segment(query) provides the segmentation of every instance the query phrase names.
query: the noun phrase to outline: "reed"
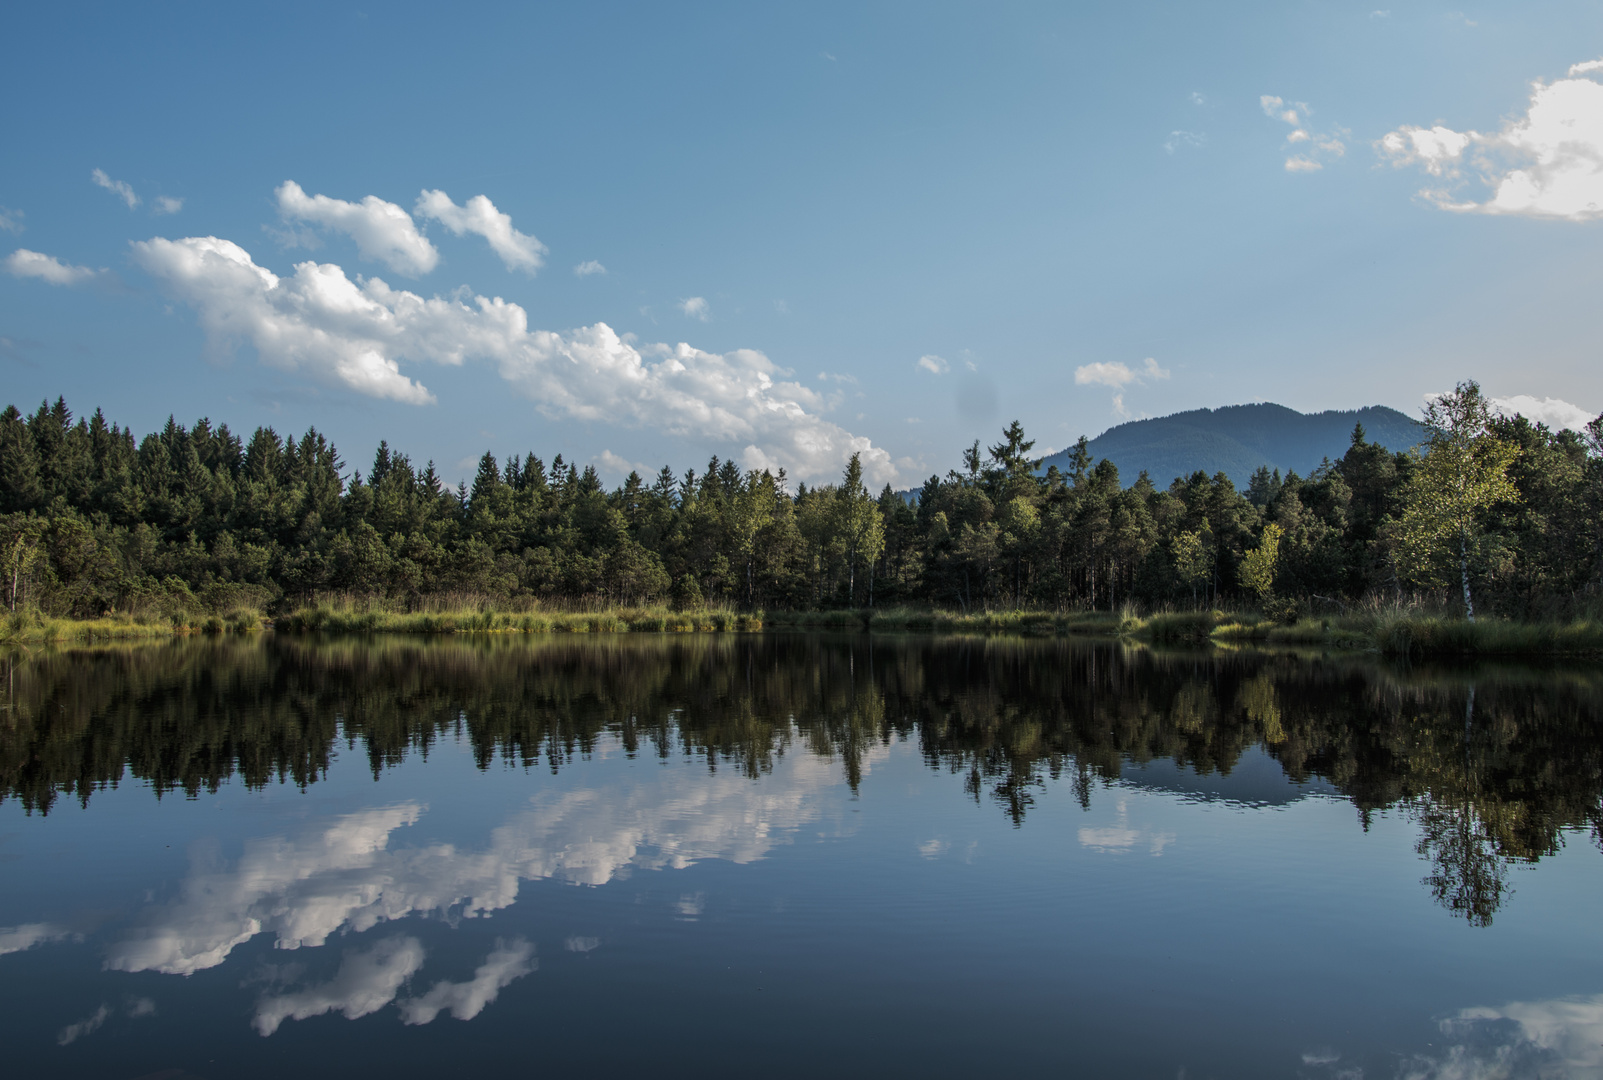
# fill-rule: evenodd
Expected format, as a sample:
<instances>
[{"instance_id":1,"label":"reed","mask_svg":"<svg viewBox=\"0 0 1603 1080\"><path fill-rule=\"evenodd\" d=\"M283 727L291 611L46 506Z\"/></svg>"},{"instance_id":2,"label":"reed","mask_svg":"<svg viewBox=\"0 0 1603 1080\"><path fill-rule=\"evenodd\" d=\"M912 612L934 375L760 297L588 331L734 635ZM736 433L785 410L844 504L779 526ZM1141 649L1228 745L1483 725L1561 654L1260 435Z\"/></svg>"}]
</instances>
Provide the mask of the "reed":
<instances>
[{"instance_id":1,"label":"reed","mask_svg":"<svg viewBox=\"0 0 1603 1080\"><path fill-rule=\"evenodd\" d=\"M1227 616L1211 636L1217 640L1259 640L1271 645L1294 645L1372 651L1395 657L1517 657L1584 656L1603 654L1603 621L1592 619L1515 621L1484 617L1472 624L1461 617L1397 608L1381 608L1321 618L1302 618L1289 625L1277 625L1240 616Z\"/></svg>"},{"instance_id":2,"label":"reed","mask_svg":"<svg viewBox=\"0 0 1603 1080\"><path fill-rule=\"evenodd\" d=\"M766 622L772 628L819 630L850 630L1011 633L1026 634L1093 633L1113 634L1119 632L1122 617L1119 613L1016 610L961 612L909 607L891 607L871 609L843 609L820 611L783 611L767 613Z\"/></svg>"},{"instance_id":3,"label":"reed","mask_svg":"<svg viewBox=\"0 0 1603 1080\"><path fill-rule=\"evenodd\" d=\"M1603 622L1587 619L1568 621L1548 620L1521 622L1484 618L1472 623L1459 619L1426 616L1388 619L1378 622L1371 633L1380 652L1398 656L1582 656L1603 654Z\"/></svg>"},{"instance_id":4,"label":"reed","mask_svg":"<svg viewBox=\"0 0 1603 1080\"><path fill-rule=\"evenodd\" d=\"M178 629L170 619L141 618L125 614L116 614L94 619L74 619L46 616L33 611L9 613L0 622L0 644L16 645L96 642L170 636L176 631L189 632L188 625Z\"/></svg>"},{"instance_id":5,"label":"reed","mask_svg":"<svg viewBox=\"0 0 1603 1080\"><path fill-rule=\"evenodd\" d=\"M1203 644L1209 641L1214 633L1226 619L1223 613L1210 611L1160 612L1147 618L1134 631L1132 635L1162 644Z\"/></svg>"},{"instance_id":6,"label":"reed","mask_svg":"<svg viewBox=\"0 0 1603 1080\"><path fill-rule=\"evenodd\" d=\"M966 612L910 607L816 611L742 612L728 607L678 611L662 606L556 609L529 602L503 608L469 593L455 608L437 600L414 610L399 610L359 598L327 596L271 620L275 630L293 633L385 634L583 634L800 631L970 633L1022 635L1100 635L1181 647L1247 644L1370 652L1397 657L1488 658L1603 657L1603 619L1513 621L1486 617L1472 624L1452 614L1406 605L1369 605L1326 617L1306 617L1284 625L1251 611L1069 611L1009 610ZM200 616L176 609L163 615L124 612L87 620L57 618L30 611L0 616L0 644L80 643L191 634L242 634L261 629L266 621L256 608L239 607Z\"/></svg>"},{"instance_id":7,"label":"reed","mask_svg":"<svg viewBox=\"0 0 1603 1080\"><path fill-rule=\"evenodd\" d=\"M276 629L288 632L450 634L527 634L724 631L747 632L763 629L763 613L716 609L676 611L663 607L635 607L601 610L543 611L531 608L509 610L475 607L413 611L392 611L366 605L345 606L333 601L296 609L274 621Z\"/></svg>"},{"instance_id":8,"label":"reed","mask_svg":"<svg viewBox=\"0 0 1603 1080\"><path fill-rule=\"evenodd\" d=\"M1603 655L1603 618L1515 621L1484 617L1473 624L1453 614L1407 605L1370 604L1326 617L1304 617L1288 624L1279 624L1259 613L1214 611L1160 612L1142 616L1128 611L1118 628L1121 635L1158 644L1189 645L1256 643L1271 646L1311 646L1330 649L1376 652L1395 657L1546 657Z\"/></svg>"}]
</instances>

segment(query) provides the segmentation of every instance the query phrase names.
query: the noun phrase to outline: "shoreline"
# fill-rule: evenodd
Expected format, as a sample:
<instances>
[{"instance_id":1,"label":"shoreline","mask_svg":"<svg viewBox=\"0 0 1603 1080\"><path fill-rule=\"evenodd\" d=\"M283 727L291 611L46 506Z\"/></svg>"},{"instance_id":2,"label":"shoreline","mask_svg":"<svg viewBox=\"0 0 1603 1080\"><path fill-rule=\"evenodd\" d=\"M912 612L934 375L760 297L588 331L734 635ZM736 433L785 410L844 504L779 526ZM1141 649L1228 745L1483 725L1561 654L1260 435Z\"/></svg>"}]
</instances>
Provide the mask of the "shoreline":
<instances>
[{"instance_id":1,"label":"shoreline","mask_svg":"<svg viewBox=\"0 0 1603 1080\"><path fill-rule=\"evenodd\" d=\"M676 612L662 609L623 608L594 612L445 611L408 613L312 607L268 619L250 611L186 622L142 620L126 615L84 620L18 614L0 620L0 645L86 644L182 637L250 634L268 630L291 634L496 635L658 633L757 633L767 631L975 633L1040 637L1091 636L1156 645L1191 647L1311 647L1400 658L1448 657L1577 658L1603 657L1603 623L1594 620L1518 622L1485 618L1475 623L1440 616L1400 614L1347 615L1277 624L1254 613L1211 611L1157 613L1005 611L970 613L900 608L817 611L745 612L723 609Z\"/></svg>"}]
</instances>

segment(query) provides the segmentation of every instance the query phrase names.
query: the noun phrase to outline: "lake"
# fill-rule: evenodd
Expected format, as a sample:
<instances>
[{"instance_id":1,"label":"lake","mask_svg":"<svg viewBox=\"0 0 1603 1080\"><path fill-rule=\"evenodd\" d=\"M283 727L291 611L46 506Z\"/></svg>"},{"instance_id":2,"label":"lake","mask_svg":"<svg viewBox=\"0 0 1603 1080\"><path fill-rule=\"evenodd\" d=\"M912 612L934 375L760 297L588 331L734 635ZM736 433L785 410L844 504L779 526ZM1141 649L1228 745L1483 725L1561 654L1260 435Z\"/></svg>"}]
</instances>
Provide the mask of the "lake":
<instances>
[{"instance_id":1,"label":"lake","mask_svg":"<svg viewBox=\"0 0 1603 1080\"><path fill-rule=\"evenodd\" d=\"M1396 666L1361 657L1225 650L1177 652L1057 639L769 634L522 638L202 638L128 647L0 653L0 1026L9 1077L169 1078L496 1075L969 1076L1000 1071L1094 1077L1589 1077L1603 1075L1603 811L1603 674L1596 667Z\"/></svg>"}]
</instances>

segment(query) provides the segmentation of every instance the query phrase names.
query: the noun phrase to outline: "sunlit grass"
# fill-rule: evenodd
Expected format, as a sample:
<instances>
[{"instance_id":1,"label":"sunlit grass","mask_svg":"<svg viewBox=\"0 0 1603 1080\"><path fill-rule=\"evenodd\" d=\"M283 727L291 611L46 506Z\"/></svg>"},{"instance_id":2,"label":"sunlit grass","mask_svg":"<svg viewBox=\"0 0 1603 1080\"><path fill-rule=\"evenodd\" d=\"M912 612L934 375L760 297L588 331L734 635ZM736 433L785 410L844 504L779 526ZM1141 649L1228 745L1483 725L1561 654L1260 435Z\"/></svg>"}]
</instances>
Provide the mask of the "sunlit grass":
<instances>
[{"instance_id":1,"label":"sunlit grass","mask_svg":"<svg viewBox=\"0 0 1603 1080\"><path fill-rule=\"evenodd\" d=\"M170 621L157 619L146 620L124 615L82 620L47 616L30 611L9 613L0 622L0 644L66 643L121 640L173 635L174 627Z\"/></svg>"},{"instance_id":2,"label":"sunlit grass","mask_svg":"<svg viewBox=\"0 0 1603 1080\"><path fill-rule=\"evenodd\" d=\"M297 632L452 634L507 634L752 631L763 628L763 613L720 608L674 611L664 607L631 607L586 611L498 610L489 606L413 611L393 611L365 605L355 606L326 602L297 609L275 620L275 629Z\"/></svg>"},{"instance_id":3,"label":"sunlit grass","mask_svg":"<svg viewBox=\"0 0 1603 1080\"><path fill-rule=\"evenodd\" d=\"M1093 611L1072 612L1012 609L995 611L959 612L925 608L892 607L817 611L779 611L767 613L766 624L774 628L826 630L868 630L1042 634L1069 633L1117 633L1121 624L1121 613Z\"/></svg>"},{"instance_id":4,"label":"sunlit grass","mask_svg":"<svg viewBox=\"0 0 1603 1080\"><path fill-rule=\"evenodd\" d=\"M1011 609L963 612L914 607L768 612L719 607L680 611L663 606L591 607L546 607L530 597L507 604L472 594L429 597L410 610L367 598L328 595L277 617L269 624L279 631L299 633L416 634L576 634L801 631L972 633L1032 636L1101 635L1166 646L1244 645L1301 647L1378 653L1398 657L1486 657L1603 656L1603 619L1515 621L1485 617L1472 624L1457 615L1401 604L1370 603L1336 614L1279 624L1254 611L1162 611L1143 613L1129 606L1115 612ZM243 607L207 615L122 613L84 620L54 617L31 611L0 615L0 644L83 643L191 634L247 633L269 625L259 610Z\"/></svg>"},{"instance_id":5,"label":"sunlit grass","mask_svg":"<svg viewBox=\"0 0 1603 1080\"><path fill-rule=\"evenodd\" d=\"M1372 605L1354 611L1322 617L1305 617L1289 624L1278 624L1257 612L1216 611L1161 612L1145 615L1127 613L1118 629L1122 636L1165 645L1246 644L1305 646L1376 652L1394 656L1510 656L1571 656L1603 654L1603 619L1514 621L1484 617L1472 623L1460 617L1396 606Z\"/></svg>"}]
</instances>

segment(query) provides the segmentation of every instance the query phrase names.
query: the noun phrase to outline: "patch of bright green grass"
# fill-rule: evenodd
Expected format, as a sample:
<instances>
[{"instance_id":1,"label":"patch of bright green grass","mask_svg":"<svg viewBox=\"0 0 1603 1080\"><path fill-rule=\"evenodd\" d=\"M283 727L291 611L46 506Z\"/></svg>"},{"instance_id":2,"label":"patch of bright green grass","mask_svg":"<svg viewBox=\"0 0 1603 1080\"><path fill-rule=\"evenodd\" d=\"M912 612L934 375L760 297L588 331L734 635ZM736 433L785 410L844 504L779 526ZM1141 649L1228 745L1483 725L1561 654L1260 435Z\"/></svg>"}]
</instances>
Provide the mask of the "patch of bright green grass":
<instances>
[{"instance_id":1,"label":"patch of bright green grass","mask_svg":"<svg viewBox=\"0 0 1603 1080\"><path fill-rule=\"evenodd\" d=\"M717 609L677 612L664 608L625 608L586 612L508 611L489 609L442 610L399 612L326 603L296 609L275 621L276 629L291 632L452 634L522 634L727 631L755 631L763 628L763 613Z\"/></svg>"}]
</instances>

